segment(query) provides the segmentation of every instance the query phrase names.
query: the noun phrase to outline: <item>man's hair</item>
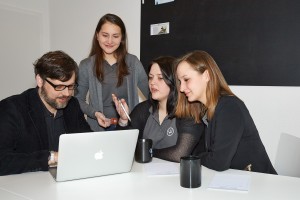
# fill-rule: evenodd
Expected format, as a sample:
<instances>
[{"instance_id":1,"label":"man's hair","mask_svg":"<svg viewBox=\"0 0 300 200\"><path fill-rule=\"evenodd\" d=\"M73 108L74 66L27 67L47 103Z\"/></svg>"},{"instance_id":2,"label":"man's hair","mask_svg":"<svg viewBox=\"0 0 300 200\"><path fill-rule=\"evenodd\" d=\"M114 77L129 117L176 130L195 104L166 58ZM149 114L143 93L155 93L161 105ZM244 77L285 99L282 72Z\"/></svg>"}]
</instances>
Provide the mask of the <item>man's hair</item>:
<instances>
[{"instance_id":1,"label":"man's hair","mask_svg":"<svg viewBox=\"0 0 300 200\"><path fill-rule=\"evenodd\" d=\"M36 60L34 64L33 63L34 67L35 76L39 74L42 79L46 79L47 77L52 79L56 79L62 81L67 81L72 77L73 73L75 73L75 77L77 81L78 71L78 66L76 62L68 55L62 51L50 51L42 56L42 57Z\"/></svg>"}]
</instances>

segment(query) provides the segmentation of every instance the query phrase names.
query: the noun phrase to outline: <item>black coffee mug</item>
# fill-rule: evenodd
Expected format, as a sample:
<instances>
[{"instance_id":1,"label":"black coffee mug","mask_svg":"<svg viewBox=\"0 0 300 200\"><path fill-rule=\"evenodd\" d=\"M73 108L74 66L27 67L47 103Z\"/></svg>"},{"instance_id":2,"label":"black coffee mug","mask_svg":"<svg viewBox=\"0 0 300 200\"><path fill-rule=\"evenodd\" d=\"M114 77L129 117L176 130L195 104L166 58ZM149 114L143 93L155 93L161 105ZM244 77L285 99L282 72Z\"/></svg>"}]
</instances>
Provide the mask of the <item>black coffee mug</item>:
<instances>
[{"instance_id":1,"label":"black coffee mug","mask_svg":"<svg viewBox=\"0 0 300 200\"><path fill-rule=\"evenodd\" d=\"M138 139L135 154L135 160L140 163L146 163L152 161L152 140L150 139Z\"/></svg>"},{"instance_id":2,"label":"black coffee mug","mask_svg":"<svg viewBox=\"0 0 300 200\"><path fill-rule=\"evenodd\" d=\"M184 156L186 157L181 157L180 164L180 185L185 188L196 188L201 186L201 162L200 157L196 156Z\"/></svg>"}]
</instances>

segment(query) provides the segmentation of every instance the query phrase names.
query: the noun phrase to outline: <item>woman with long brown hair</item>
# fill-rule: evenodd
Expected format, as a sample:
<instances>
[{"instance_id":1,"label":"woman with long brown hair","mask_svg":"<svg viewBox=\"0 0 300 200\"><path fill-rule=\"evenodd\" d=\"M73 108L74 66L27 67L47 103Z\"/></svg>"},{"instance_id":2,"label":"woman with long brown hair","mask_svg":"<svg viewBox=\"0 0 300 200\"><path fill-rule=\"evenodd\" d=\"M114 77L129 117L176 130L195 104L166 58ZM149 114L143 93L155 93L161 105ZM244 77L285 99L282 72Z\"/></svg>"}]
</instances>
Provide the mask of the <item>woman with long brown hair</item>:
<instances>
[{"instance_id":1,"label":"woman with long brown hair","mask_svg":"<svg viewBox=\"0 0 300 200\"><path fill-rule=\"evenodd\" d=\"M178 86L179 92L178 102L176 112L176 116L181 117L193 117L195 121L202 121L205 125L205 129L204 142L199 142L192 154L201 156L201 163L205 166L212 169L220 171L226 170L230 168L244 170L244 169L259 172L277 174L271 163L253 120L247 108L243 102L233 94L215 61L206 51L193 51L180 58L176 66L176 74L179 80Z\"/></svg>"},{"instance_id":2,"label":"woman with long brown hair","mask_svg":"<svg viewBox=\"0 0 300 200\"><path fill-rule=\"evenodd\" d=\"M125 26L121 18L113 14L105 14L98 22L93 38L91 50L88 58L81 61L79 67L78 88L76 96L78 99L82 110L87 116L87 120L93 131L110 130L116 128L111 125L111 118L119 118L118 114L115 109L114 104L111 98L111 94L115 94L127 100L130 110L134 108L139 102L138 87L145 97L148 97L149 90L147 83L147 76L141 63L137 57L127 52L127 39ZM86 101L87 93L88 95L88 100Z\"/></svg>"}]
</instances>

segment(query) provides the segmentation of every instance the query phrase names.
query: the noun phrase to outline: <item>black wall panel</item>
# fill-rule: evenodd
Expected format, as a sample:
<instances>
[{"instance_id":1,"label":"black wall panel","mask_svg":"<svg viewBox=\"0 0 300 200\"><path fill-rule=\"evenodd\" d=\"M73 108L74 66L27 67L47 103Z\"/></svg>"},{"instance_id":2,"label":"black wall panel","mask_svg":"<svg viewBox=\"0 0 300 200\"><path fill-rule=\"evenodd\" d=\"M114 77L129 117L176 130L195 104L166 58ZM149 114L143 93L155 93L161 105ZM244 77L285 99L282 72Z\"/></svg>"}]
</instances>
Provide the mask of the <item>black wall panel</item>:
<instances>
[{"instance_id":1,"label":"black wall panel","mask_svg":"<svg viewBox=\"0 0 300 200\"><path fill-rule=\"evenodd\" d=\"M227 81L231 85L249 85L272 86L300 86L300 0L176 0L172 2L164 4L156 5L154 0L143 0L141 6L141 61L146 68L150 61L154 58L161 55L168 55L179 56L195 49L204 50L211 54L215 59L223 73ZM150 36L150 24L170 22L170 33L161 35Z\"/></svg>"}]
</instances>

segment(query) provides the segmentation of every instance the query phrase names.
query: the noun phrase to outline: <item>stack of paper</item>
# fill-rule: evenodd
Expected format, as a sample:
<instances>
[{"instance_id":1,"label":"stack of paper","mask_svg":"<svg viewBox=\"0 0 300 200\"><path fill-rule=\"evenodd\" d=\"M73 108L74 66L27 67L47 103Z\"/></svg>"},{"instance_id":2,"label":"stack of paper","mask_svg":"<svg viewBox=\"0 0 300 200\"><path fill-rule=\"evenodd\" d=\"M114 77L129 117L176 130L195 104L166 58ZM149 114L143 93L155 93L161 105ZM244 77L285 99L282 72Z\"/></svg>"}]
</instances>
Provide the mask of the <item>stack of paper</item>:
<instances>
[{"instance_id":1,"label":"stack of paper","mask_svg":"<svg viewBox=\"0 0 300 200\"><path fill-rule=\"evenodd\" d=\"M232 174L216 173L209 186L207 187L210 189L230 190L235 191L242 191L247 192L249 189L251 181L251 179L250 175L238 175Z\"/></svg>"},{"instance_id":2,"label":"stack of paper","mask_svg":"<svg viewBox=\"0 0 300 200\"><path fill-rule=\"evenodd\" d=\"M170 175L179 174L179 169L177 164L175 163L171 163L171 162L169 163L148 163L144 165L146 173L149 175Z\"/></svg>"}]
</instances>

